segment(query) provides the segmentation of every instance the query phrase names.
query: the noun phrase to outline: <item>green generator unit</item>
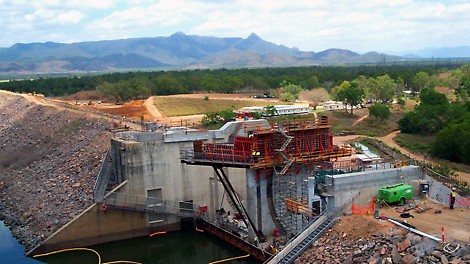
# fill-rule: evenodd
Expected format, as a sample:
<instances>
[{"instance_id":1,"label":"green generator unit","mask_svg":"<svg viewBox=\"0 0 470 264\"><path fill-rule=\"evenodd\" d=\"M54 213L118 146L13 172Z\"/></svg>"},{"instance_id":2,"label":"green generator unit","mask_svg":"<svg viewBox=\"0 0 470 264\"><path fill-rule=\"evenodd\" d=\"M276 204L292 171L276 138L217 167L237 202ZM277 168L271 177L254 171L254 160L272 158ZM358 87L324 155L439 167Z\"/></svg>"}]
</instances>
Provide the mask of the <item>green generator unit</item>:
<instances>
[{"instance_id":1,"label":"green generator unit","mask_svg":"<svg viewBox=\"0 0 470 264\"><path fill-rule=\"evenodd\" d=\"M400 183L402 184L397 184L385 187L379 189L378 194L377 202L380 203L384 202L389 203L394 203L398 202L401 205L405 204L406 200L411 199L413 196L413 186L404 184Z\"/></svg>"}]
</instances>

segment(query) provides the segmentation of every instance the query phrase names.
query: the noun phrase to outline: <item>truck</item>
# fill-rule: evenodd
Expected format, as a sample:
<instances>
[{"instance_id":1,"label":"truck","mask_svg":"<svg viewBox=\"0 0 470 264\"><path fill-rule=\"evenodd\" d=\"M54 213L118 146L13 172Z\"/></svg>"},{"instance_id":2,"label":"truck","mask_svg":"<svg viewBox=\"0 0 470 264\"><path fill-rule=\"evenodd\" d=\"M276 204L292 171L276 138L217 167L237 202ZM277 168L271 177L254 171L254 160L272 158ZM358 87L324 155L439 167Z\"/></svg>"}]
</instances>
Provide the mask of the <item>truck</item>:
<instances>
[{"instance_id":1,"label":"truck","mask_svg":"<svg viewBox=\"0 0 470 264\"><path fill-rule=\"evenodd\" d=\"M404 205L406 201L407 200L411 199L413 196L413 186L402 183L388 186L381 188L378 192L377 203L381 203L385 202L390 204L393 203L397 203L397 201L400 205Z\"/></svg>"}]
</instances>

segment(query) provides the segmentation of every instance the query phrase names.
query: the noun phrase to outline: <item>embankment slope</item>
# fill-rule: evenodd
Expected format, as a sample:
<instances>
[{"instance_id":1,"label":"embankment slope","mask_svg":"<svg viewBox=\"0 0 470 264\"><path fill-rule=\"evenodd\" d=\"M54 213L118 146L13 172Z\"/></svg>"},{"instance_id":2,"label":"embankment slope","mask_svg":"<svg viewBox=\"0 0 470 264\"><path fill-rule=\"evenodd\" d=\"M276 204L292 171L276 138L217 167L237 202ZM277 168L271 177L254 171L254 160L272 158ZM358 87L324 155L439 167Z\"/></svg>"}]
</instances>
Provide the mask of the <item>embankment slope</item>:
<instances>
[{"instance_id":1,"label":"embankment slope","mask_svg":"<svg viewBox=\"0 0 470 264\"><path fill-rule=\"evenodd\" d=\"M39 244L52 233L72 219L93 203L93 187L96 177L99 172L102 158L108 146L111 134L105 130L111 125L108 120L93 118L74 112L59 110L53 107L40 105L27 101L24 97L0 93L0 218L10 227L14 234L26 248L30 249Z\"/></svg>"}]
</instances>

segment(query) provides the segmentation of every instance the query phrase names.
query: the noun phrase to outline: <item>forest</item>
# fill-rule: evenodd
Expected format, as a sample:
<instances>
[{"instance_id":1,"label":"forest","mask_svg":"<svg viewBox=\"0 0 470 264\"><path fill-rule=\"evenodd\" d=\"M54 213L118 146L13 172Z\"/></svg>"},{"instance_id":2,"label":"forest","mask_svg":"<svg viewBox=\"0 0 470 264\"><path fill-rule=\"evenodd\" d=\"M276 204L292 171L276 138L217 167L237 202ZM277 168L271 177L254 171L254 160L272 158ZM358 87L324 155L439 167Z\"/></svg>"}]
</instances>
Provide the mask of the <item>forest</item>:
<instances>
[{"instance_id":1,"label":"forest","mask_svg":"<svg viewBox=\"0 0 470 264\"><path fill-rule=\"evenodd\" d=\"M444 65L412 64L406 64L394 65L385 65L332 66L321 66L277 68L233 69L218 69L146 72L120 72L88 76L78 76L42 78L37 78L22 80L12 80L8 82L0 82L0 89L19 92L38 93L48 96L62 96L72 94L82 90L97 90L119 100L125 100L143 98L152 95L166 95L201 92L233 93L254 91L261 92L268 92L272 88L278 88L280 83L285 82L297 85L305 89L311 89L317 87L323 87L328 90L344 81L352 81L360 76L373 77L373 78L387 74L390 78L401 81L405 86L413 83L416 73L421 72L432 75L441 70ZM456 64L448 64L445 69L454 69L462 65ZM409 89L414 89L411 85Z\"/></svg>"}]
</instances>

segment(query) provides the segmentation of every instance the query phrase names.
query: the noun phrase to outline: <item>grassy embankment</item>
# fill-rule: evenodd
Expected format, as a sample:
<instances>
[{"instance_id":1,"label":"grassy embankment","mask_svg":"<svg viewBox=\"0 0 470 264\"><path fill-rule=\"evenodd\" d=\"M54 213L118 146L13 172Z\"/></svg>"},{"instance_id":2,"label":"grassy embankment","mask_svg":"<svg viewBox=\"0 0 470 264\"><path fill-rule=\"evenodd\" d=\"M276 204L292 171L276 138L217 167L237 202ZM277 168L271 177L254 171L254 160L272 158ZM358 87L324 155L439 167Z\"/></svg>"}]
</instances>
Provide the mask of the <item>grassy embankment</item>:
<instances>
[{"instance_id":1,"label":"grassy embankment","mask_svg":"<svg viewBox=\"0 0 470 264\"><path fill-rule=\"evenodd\" d=\"M384 136L398 129L398 120L400 120L407 111L412 111L417 102L408 99L404 107L395 104L391 106L391 114L389 118L383 120L370 116L366 117L365 119L353 126L354 123L360 118L369 114L368 108L354 109L352 116L350 110L346 111L331 111L318 113L318 115L328 115L332 120L332 132L336 133L357 134L373 137L377 137Z\"/></svg>"},{"instance_id":2,"label":"grassy embankment","mask_svg":"<svg viewBox=\"0 0 470 264\"><path fill-rule=\"evenodd\" d=\"M220 111L228 109L236 110L246 106L266 106L273 103L272 102L251 100L225 99L210 99L206 100L203 98L187 98L183 97L161 96L154 96L154 103L161 113L169 117L176 116L181 116L203 114Z\"/></svg>"}]
</instances>

